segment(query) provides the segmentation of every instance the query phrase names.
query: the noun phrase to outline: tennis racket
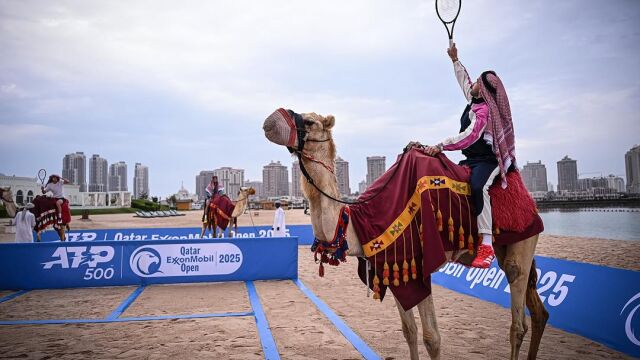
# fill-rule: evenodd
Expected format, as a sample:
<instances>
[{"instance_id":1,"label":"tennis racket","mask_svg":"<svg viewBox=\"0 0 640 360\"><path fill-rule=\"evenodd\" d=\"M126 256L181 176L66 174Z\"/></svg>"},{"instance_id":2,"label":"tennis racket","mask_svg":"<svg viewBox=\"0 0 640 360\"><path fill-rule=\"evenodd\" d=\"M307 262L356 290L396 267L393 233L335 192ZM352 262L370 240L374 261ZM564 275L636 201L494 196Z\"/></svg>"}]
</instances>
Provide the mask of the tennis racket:
<instances>
[{"instance_id":1,"label":"tennis racket","mask_svg":"<svg viewBox=\"0 0 640 360\"><path fill-rule=\"evenodd\" d=\"M461 0L435 0L436 11L437 15L444 25L446 29L449 39L449 47L453 46L453 34L455 23L460 12L461 6ZM451 25L451 29L447 26L450 24Z\"/></svg>"},{"instance_id":2,"label":"tennis racket","mask_svg":"<svg viewBox=\"0 0 640 360\"><path fill-rule=\"evenodd\" d=\"M46 170L44 169L40 169L38 173L38 178L41 182L43 186L46 178Z\"/></svg>"}]
</instances>

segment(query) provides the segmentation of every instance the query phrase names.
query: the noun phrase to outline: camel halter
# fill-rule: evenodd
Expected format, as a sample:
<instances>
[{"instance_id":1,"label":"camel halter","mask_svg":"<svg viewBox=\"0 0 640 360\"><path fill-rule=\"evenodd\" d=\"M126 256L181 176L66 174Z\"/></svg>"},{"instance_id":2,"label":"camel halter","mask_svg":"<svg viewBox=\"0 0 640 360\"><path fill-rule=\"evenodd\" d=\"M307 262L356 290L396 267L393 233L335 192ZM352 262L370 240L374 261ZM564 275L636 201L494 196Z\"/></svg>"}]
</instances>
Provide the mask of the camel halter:
<instances>
[{"instance_id":1,"label":"camel halter","mask_svg":"<svg viewBox=\"0 0 640 360\"><path fill-rule=\"evenodd\" d=\"M305 142L326 142L333 139L328 134L326 139L308 139L309 132L305 128L305 121L302 116L291 110L287 110L279 108L266 118L263 128L269 130L267 137L270 141L280 145L286 146L290 153L295 154L298 158L301 171L306 180L324 196L336 202L348 205L361 204L369 201L377 197L386 187L391 180L395 177L396 173L399 168L396 164L392 174L380 190L380 191L367 199L352 202L339 199L327 193L318 187L306 168L302 159L317 163L321 165L335 176L334 168L315 158L304 151ZM409 149L405 148L400 158L399 162L403 161L404 156Z\"/></svg>"}]
</instances>

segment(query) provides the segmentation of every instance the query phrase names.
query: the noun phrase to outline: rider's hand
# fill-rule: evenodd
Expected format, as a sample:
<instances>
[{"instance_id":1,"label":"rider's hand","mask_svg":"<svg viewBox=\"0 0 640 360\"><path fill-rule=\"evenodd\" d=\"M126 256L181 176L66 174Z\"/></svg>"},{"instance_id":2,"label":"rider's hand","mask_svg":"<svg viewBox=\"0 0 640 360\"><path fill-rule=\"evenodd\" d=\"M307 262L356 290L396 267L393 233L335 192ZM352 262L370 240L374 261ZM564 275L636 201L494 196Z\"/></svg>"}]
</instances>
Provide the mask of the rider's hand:
<instances>
[{"instance_id":1,"label":"rider's hand","mask_svg":"<svg viewBox=\"0 0 640 360\"><path fill-rule=\"evenodd\" d=\"M447 53L452 61L454 62L458 61L458 51L454 42L453 45L449 48L447 49Z\"/></svg>"},{"instance_id":2,"label":"rider's hand","mask_svg":"<svg viewBox=\"0 0 640 360\"><path fill-rule=\"evenodd\" d=\"M441 152L441 150L439 147L435 146L428 146L425 148L425 152L427 155L434 156Z\"/></svg>"},{"instance_id":3,"label":"rider's hand","mask_svg":"<svg viewBox=\"0 0 640 360\"><path fill-rule=\"evenodd\" d=\"M411 141L405 146L404 151L407 151L415 147L421 148L425 147L419 142L415 141Z\"/></svg>"}]
</instances>

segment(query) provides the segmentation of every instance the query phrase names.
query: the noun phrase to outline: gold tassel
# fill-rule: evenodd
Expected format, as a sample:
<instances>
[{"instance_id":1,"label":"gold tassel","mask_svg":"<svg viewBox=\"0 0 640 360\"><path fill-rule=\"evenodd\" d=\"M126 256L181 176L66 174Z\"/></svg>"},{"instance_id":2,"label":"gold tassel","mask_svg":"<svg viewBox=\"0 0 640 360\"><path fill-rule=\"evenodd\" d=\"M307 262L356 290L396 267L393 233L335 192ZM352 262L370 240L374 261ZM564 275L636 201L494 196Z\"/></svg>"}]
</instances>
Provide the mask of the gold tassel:
<instances>
[{"instance_id":1,"label":"gold tassel","mask_svg":"<svg viewBox=\"0 0 640 360\"><path fill-rule=\"evenodd\" d=\"M383 285L388 286L389 284L389 266L387 262L385 261L383 268Z\"/></svg>"},{"instance_id":2,"label":"gold tassel","mask_svg":"<svg viewBox=\"0 0 640 360\"><path fill-rule=\"evenodd\" d=\"M398 263L394 263L393 268L393 278L394 276L393 284L394 286L398 286L400 285L399 278L399 268L397 264Z\"/></svg>"},{"instance_id":3,"label":"gold tassel","mask_svg":"<svg viewBox=\"0 0 640 360\"><path fill-rule=\"evenodd\" d=\"M414 258L412 258L411 263L411 268L412 278L414 281L417 277L417 268L416 263Z\"/></svg>"},{"instance_id":4,"label":"gold tassel","mask_svg":"<svg viewBox=\"0 0 640 360\"><path fill-rule=\"evenodd\" d=\"M454 222L452 217L450 216L449 220L448 221L448 230L449 240L452 244L453 243L454 237Z\"/></svg>"},{"instance_id":5,"label":"gold tassel","mask_svg":"<svg viewBox=\"0 0 640 360\"><path fill-rule=\"evenodd\" d=\"M402 279L405 284L409 281L409 265L405 258L403 265L403 272L402 270L403 275Z\"/></svg>"},{"instance_id":6,"label":"gold tassel","mask_svg":"<svg viewBox=\"0 0 640 360\"><path fill-rule=\"evenodd\" d=\"M436 215L437 227L439 232L442 231L443 231L443 223L442 214L439 208Z\"/></svg>"},{"instance_id":7,"label":"gold tassel","mask_svg":"<svg viewBox=\"0 0 640 360\"><path fill-rule=\"evenodd\" d=\"M499 227L495 227L495 231L493 232L497 235L500 235L500 231Z\"/></svg>"},{"instance_id":8,"label":"gold tassel","mask_svg":"<svg viewBox=\"0 0 640 360\"><path fill-rule=\"evenodd\" d=\"M470 232L468 239L468 250L472 252L474 251L474 239L471 233Z\"/></svg>"},{"instance_id":9,"label":"gold tassel","mask_svg":"<svg viewBox=\"0 0 640 360\"><path fill-rule=\"evenodd\" d=\"M380 282L378 277L377 274L376 274L373 279L373 299L380 299L380 291L379 282Z\"/></svg>"},{"instance_id":10,"label":"gold tassel","mask_svg":"<svg viewBox=\"0 0 640 360\"><path fill-rule=\"evenodd\" d=\"M459 235L458 240L459 238L459 249L463 249L464 247L464 230L462 224L461 224L458 231Z\"/></svg>"}]
</instances>

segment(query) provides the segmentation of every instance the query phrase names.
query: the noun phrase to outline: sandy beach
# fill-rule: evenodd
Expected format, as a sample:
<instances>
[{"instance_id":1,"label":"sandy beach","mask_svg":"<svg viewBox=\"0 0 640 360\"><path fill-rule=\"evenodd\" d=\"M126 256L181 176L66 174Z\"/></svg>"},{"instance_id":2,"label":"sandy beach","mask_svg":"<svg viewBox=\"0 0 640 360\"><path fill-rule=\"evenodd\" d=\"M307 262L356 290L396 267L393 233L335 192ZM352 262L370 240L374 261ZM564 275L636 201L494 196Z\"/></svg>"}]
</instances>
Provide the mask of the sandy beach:
<instances>
[{"instance_id":1,"label":"sandy beach","mask_svg":"<svg viewBox=\"0 0 640 360\"><path fill-rule=\"evenodd\" d=\"M254 317L234 317L125 322L121 323L0 326L0 358L27 358L34 359L139 358L144 359L177 358L257 359L264 358ZM307 246L299 247L299 279L338 315L370 346L384 359L407 359L409 355L394 302L389 296L381 303L366 297L366 289L357 277L355 269L358 262L352 260L337 267L327 268L325 278L317 277L317 267ZM254 283L282 359L359 359L360 355L292 281L263 281ZM442 359L506 359L509 355L508 335L511 316L508 309L433 285L433 292L442 342ZM216 283L148 286L122 316L128 317L251 311L245 283ZM33 291L0 305L0 320L27 319L103 318L116 308L135 288L131 287L101 288ZM536 254L639 271L640 242L554 236L542 234ZM625 359L629 357L582 337L548 326L543 337L539 355L539 359ZM181 217L149 219L136 218L129 214L91 216L89 222L73 218L72 229L159 227L199 227L200 212L195 211ZM260 211L239 218L239 225L268 225L273 219L273 211ZM288 224L307 224L310 219L299 210L291 210L286 212ZM12 234L4 234L4 219L0 228L0 241L12 241ZM420 358L428 359L426 349L420 344ZM520 355L526 357L528 335ZM11 293L3 291L0 296Z\"/></svg>"}]
</instances>

